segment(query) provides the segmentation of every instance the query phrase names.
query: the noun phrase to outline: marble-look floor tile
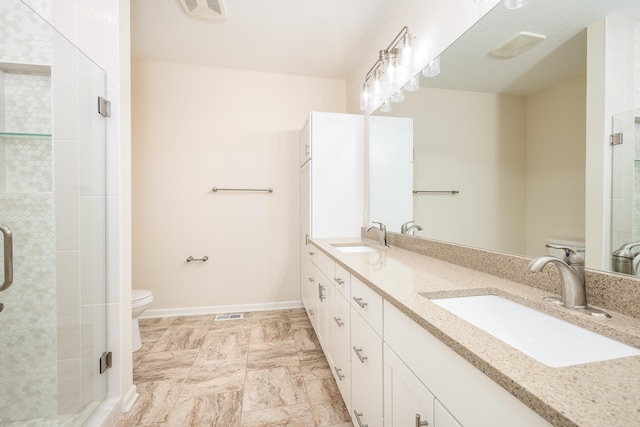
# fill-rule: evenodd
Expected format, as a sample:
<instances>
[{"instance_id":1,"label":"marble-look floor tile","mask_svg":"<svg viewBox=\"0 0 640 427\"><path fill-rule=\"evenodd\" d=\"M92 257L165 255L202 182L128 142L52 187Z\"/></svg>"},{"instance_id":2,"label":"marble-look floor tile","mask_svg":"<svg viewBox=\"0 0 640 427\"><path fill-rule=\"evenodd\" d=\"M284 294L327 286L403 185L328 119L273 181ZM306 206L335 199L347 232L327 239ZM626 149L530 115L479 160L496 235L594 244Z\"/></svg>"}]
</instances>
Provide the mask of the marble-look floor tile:
<instances>
[{"instance_id":1,"label":"marble-look floor tile","mask_svg":"<svg viewBox=\"0 0 640 427\"><path fill-rule=\"evenodd\" d=\"M129 412L123 416L119 423L124 426L147 426L155 424L164 423L167 419L173 407L178 400L182 383L182 379L172 379L168 380L142 382L137 384L137 389L139 396L135 403Z\"/></svg>"},{"instance_id":2,"label":"marble-look floor tile","mask_svg":"<svg viewBox=\"0 0 640 427\"><path fill-rule=\"evenodd\" d=\"M200 395L207 395L228 392L242 391L244 387L246 368L246 358L241 359L226 359L214 361L210 361L206 363L195 365L184 381L181 397L194 397Z\"/></svg>"},{"instance_id":3,"label":"marble-look floor tile","mask_svg":"<svg viewBox=\"0 0 640 427\"><path fill-rule=\"evenodd\" d=\"M210 330L205 337L196 360L196 364L200 364L211 360L230 359L246 358L248 352L249 346L250 329L246 328L239 329L237 327L235 331L229 329L219 330Z\"/></svg>"},{"instance_id":4,"label":"marble-look floor tile","mask_svg":"<svg viewBox=\"0 0 640 427\"><path fill-rule=\"evenodd\" d=\"M245 319L258 320L264 320L268 319L281 318L284 316L288 316L288 310L284 309L282 310L276 310L262 311L250 312L244 313Z\"/></svg>"},{"instance_id":5,"label":"marble-look floor tile","mask_svg":"<svg viewBox=\"0 0 640 427\"><path fill-rule=\"evenodd\" d=\"M242 391L230 392L199 396L188 398L183 397L178 400L164 426L165 427L239 427L241 422L242 402Z\"/></svg>"},{"instance_id":6,"label":"marble-look floor tile","mask_svg":"<svg viewBox=\"0 0 640 427\"><path fill-rule=\"evenodd\" d=\"M172 322L174 318L170 317L165 317L161 318L153 318L139 319L139 326L141 331L149 329L161 328L165 328L169 326Z\"/></svg>"},{"instance_id":7,"label":"marble-look floor tile","mask_svg":"<svg viewBox=\"0 0 640 427\"><path fill-rule=\"evenodd\" d=\"M285 341L293 339L292 331L288 316L284 316L284 317L276 319L262 320L254 325L251 330L251 343L258 343L280 341Z\"/></svg>"},{"instance_id":8,"label":"marble-look floor tile","mask_svg":"<svg viewBox=\"0 0 640 427\"><path fill-rule=\"evenodd\" d=\"M311 328L306 328L304 329L297 329L293 330L293 337L298 351L323 351L317 337L313 329Z\"/></svg>"},{"instance_id":9,"label":"marble-look floor tile","mask_svg":"<svg viewBox=\"0 0 640 427\"><path fill-rule=\"evenodd\" d=\"M247 365L247 369L265 369L274 367L289 366L299 366L300 362L298 356L297 349L293 340L289 341L284 341L268 343L250 344Z\"/></svg>"},{"instance_id":10,"label":"marble-look floor tile","mask_svg":"<svg viewBox=\"0 0 640 427\"><path fill-rule=\"evenodd\" d=\"M312 325L305 311L303 309L302 313L298 314L298 313L289 315L290 324L292 329L297 329L312 328Z\"/></svg>"},{"instance_id":11,"label":"marble-look floor tile","mask_svg":"<svg viewBox=\"0 0 640 427\"><path fill-rule=\"evenodd\" d=\"M154 381L172 378L182 378L186 377L191 369L199 350L193 350L176 351L162 352L149 352L145 357L143 362L138 365L134 371L133 379L135 383L143 381Z\"/></svg>"},{"instance_id":12,"label":"marble-look floor tile","mask_svg":"<svg viewBox=\"0 0 640 427\"><path fill-rule=\"evenodd\" d=\"M322 350L318 351L303 351L298 354L301 368L305 381L333 378L332 368L330 367Z\"/></svg>"},{"instance_id":13,"label":"marble-look floor tile","mask_svg":"<svg viewBox=\"0 0 640 427\"><path fill-rule=\"evenodd\" d=\"M215 319L215 315L201 315L187 316L175 317L169 326L168 330L173 330L185 328L189 328L208 329Z\"/></svg>"},{"instance_id":14,"label":"marble-look floor tile","mask_svg":"<svg viewBox=\"0 0 640 427\"><path fill-rule=\"evenodd\" d=\"M270 369L256 370L248 370L246 376L243 405L243 410L246 411L294 405L308 402L304 381L300 369L295 367L279 367Z\"/></svg>"},{"instance_id":15,"label":"marble-look floor tile","mask_svg":"<svg viewBox=\"0 0 640 427\"><path fill-rule=\"evenodd\" d=\"M141 339L143 346L151 346L157 342L164 334L167 330L167 327L150 327L146 329L140 329L141 333Z\"/></svg>"},{"instance_id":16,"label":"marble-look floor tile","mask_svg":"<svg viewBox=\"0 0 640 427\"><path fill-rule=\"evenodd\" d=\"M241 427L314 427L314 421L308 404L302 404L298 405L288 406L244 412L243 411Z\"/></svg>"},{"instance_id":17,"label":"marble-look floor tile","mask_svg":"<svg viewBox=\"0 0 640 427\"><path fill-rule=\"evenodd\" d=\"M348 422L350 417L342 399L339 389L333 378L306 382L306 387L309 400L311 404L315 423L317 427L332 426L336 424Z\"/></svg>"},{"instance_id":18,"label":"marble-look floor tile","mask_svg":"<svg viewBox=\"0 0 640 427\"><path fill-rule=\"evenodd\" d=\"M186 350L189 349L198 349L202 344L207 333L207 329L184 328L179 329L168 330L160 337L151 350L153 352Z\"/></svg>"}]
</instances>

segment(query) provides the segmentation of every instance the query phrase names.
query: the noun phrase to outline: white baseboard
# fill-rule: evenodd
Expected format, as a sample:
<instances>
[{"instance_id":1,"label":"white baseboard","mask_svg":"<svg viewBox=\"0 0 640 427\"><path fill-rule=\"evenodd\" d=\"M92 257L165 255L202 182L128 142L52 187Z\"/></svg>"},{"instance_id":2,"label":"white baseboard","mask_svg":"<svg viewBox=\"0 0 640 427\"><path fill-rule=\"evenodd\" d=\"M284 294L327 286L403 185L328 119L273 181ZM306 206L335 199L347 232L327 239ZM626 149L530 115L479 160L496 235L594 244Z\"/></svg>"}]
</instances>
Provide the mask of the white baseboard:
<instances>
[{"instance_id":1,"label":"white baseboard","mask_svg":"<svg viewBox=\"0 0 640 427\"><path fill-rule=\"evenodd\" d=\"M303 307L302 301L298 300L296 301L290 301L266 303L217 306L192 307L161 309L148 309L139 317L140 319L149 318L187 316L226 313L234 313L277 310L301 308Z\"/></svg>"},{"instance_id":2,"label":"white baseboard","mask_svg":"<svg viewBox=\"0 0 640 427\"><path fill-rule=\"evenodd\" d=\"M129 412L139 396L137 389L135 385L132 385L128 392L126 394L123 399L123 413L125 413Z\"/></svg>"}]
</instances>

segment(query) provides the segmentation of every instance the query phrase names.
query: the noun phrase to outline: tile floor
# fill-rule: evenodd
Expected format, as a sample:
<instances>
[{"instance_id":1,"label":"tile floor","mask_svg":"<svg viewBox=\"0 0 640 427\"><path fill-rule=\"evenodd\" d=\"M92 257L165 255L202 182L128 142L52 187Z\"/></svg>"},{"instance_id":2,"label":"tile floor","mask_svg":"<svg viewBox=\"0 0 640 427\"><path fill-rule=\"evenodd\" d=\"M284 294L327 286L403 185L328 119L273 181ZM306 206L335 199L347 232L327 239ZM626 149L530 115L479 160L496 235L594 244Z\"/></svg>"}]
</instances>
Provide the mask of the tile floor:
<instances>
[{"instance_id":1,"label":"tile floor","mask_svg":"<svg viewBox=\"0 0 640 427\"><path fill-rule=\"evenodd\" d=\"M133 355L133 378L140 396L129 413L123 415L116 427L145 426L154 427L195 426L246 427L351 427L350 418L316 336L303 308L263 312L245 313L242 320L214 321L215 315L149 319L140 320L143 348Z\"/></svg>"}]
</instances>

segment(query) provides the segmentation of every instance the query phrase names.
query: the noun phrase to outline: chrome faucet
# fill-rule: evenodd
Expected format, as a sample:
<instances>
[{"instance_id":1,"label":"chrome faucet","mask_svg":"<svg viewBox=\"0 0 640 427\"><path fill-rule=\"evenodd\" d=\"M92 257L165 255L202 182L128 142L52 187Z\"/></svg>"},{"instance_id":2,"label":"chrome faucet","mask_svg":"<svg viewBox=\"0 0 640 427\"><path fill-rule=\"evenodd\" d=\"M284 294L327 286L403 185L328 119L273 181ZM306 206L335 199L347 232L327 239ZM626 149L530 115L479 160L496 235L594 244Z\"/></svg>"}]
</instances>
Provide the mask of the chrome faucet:
<instances>
[{"instance_id":1,"label":"chrome faucet","mask_svg":"<svg viewBox=\"0 0 640 427\"><path fill-rule=\"evenodd\" d=\"M535 272L541 272L547 264L551 263L557 267L561 276L561 284L562 298L546 297L545 300L552 303L564 306L571 309L578 310L597 317L612 317L604 312L588 306L586 295L584 264L584 257L570 248L547 244L545 247L564 250L565 254L564 261L554 256L541 256L534 259L528 264L528 269Z\"/></svg>"},{"instance_id":2,"label":"chrome faucet","mask_svg":"<svg viewBox=\"0 0 640 427\"><path fill-rule=\"evenodd\" d=\"M412 220L413 221L408 221L401 225L401 234L409 234L410 231L414 229L418 229L416 230L421 231L424 229L419 225L415 225L417 224L410 225L415 222Z\"/></svg>"},{"instance_id":3,"label":"chrome faucet","mask_svg":"<svg viewBox=\"0 0 640 427\"><path fill-rule=\"evenodd\" d=\"M623 245L612 253L612 267L613 271L632 275L638 275L640 262L640 251L633 251L632 249L640 245L640 242L631 242Z\"/></svg>"},{"instance_id":4,"label":"chrome faucet","mask_svg":"<svg viewBox=\"0 0 640 427\"><path fill-rule=\"evenodd\" d=\"M387 248L389 247L387 243L387 241L386 226L380 222L376 222L372 221L372 224L378 224L379 228L376 227L372 225L367 228L365 232L369 232L371 230L375 230L378 234L378 236L379 244L384 247Z\"/></svg>"}]
</instances>

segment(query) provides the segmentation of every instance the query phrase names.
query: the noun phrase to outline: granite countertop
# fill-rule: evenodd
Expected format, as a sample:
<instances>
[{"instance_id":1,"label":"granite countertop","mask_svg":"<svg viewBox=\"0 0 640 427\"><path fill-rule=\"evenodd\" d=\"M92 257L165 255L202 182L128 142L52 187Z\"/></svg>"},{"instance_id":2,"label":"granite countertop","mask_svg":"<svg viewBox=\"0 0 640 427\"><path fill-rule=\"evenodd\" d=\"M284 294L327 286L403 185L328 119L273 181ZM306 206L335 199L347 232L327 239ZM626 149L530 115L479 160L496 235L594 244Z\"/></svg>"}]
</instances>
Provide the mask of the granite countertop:
<instances>
[{"instance_id":1,"label":"granite countertop","mask_svg":"<svg viewBox=\"0 0 640 427\"><path fill-rule=\"evenodd\" d=\"M555 426L640 426L640 356L630 357L558 368L546 366L433 303L429 298L492 294L506 297L621 342L640 348L640 319L606 310L613 318L607 319L595 318L544 302L543 298L550 293L536 288L452 264L407 250L391 247L375 252L343 253L330 244L363 242L376 248L376 241L352 238L348 239L312 239L312 243L380 295L529 407Z\"/></svg>"}]
</instances>

